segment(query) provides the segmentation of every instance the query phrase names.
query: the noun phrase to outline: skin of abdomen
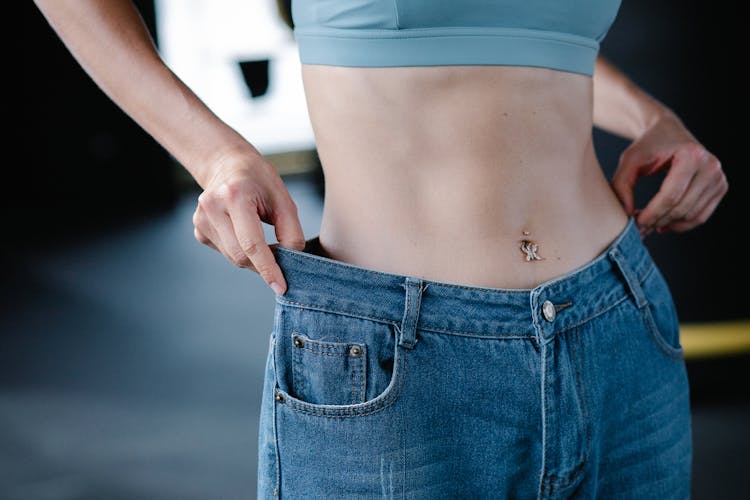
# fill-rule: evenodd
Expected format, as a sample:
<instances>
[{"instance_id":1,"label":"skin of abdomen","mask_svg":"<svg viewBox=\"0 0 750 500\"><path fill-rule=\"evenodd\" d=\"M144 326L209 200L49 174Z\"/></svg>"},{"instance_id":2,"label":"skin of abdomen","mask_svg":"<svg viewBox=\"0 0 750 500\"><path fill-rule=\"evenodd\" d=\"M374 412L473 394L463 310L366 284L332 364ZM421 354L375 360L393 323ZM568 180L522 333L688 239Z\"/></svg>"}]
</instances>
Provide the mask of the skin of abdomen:
<instances>
[{"instance_id":1,"label":"skin of abdomen","mask_svg":"<svg viewBox=\"0 0 750 500\"><path fill-rule=\"evenodd\" d=\"M591 261L624 229L628 218L599 166L592 144L592 79L585 75L542 68L499 66L350 67L303 64L302 73L308 109L327 186L319 241L329 257L372 269L467 285L506 288L531 288ZM542 260L527 260L519 245L524 238L535 242Z\"/></svg>"}]
</instances>

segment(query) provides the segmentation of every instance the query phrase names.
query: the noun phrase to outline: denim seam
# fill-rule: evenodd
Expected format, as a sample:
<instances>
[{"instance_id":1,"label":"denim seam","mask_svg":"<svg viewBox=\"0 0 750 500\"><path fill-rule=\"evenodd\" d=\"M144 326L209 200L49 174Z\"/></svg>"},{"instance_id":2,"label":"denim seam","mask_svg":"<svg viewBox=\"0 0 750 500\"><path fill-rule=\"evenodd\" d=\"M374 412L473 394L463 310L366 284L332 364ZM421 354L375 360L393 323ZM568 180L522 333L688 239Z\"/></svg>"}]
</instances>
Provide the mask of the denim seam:
<instances>
[{"instance_id":1,"label":"denim seam","mask_svg":"<svg viewBox=\"0 0 750 500\"><path fill-rule=\"evenodd\" d=\"M529 295L529 306L532 313L532 321L534 330L534 334L533 336L536 342L541 346L547 343L543 337L543 333L542 328L540 324L538 316L535 312L537 310L541 289L536 291L532 291Z\"/></svg>"},{"instance_id":2,"label":"denim seam","mask_svg":"<svg viewBox=\"0 0 750 500\"><path fill-rule=\"evenodd\" d=\"M361 414L358 410L336 409L315 409L307 407L304 402L300 403L286 399L284 404L291 409L300 413L308 414L321 417L338 418L362 417L379 412L390 406L397 400L400 393L407 374L408 362L408 350L402 347L396 347L402 350L403 365L402 372L398 374L398 384L388 396L379 402L374 402L372 411L367 411Z\"/></svg>"},{"instance_id":3,"label":"denim seam","mask_svg":"<svg viewBox=\"0 0 750 500\"><path fill-rule=\"evenodd\" d=\"M270 396L274 398L272 402L272 428L274 439L274 446L276 477L276 482L274 486L274 496L280 496L280 491L281 473L280 468L281 464L279 448L279 444L277 420L277 413L278 409L276 404L275 395L275 391L278 387L278 376L276 362L276 358L277 342L275 326L274 327L272 337L272 351L271 351L274 382L274 390ZM276 311L274 322L276 326L278 324L280 311Z\"/></svg>"},{"instance_id":4,"label":"denim seam","mask_svg":"<svg viewBox=\"0 0 750 500\"><path fill-rule=\"evenodd\" d=\"M332 314L343 315L356 318L380 322L396 326L398 322L390 319L356 314L350 312L334 310L311 304L277 299L281 304L304 309L309 309ZM432 331L430 332L460 335L493 338L522 339L535 337L532 335L515 334L503 335L485 335L480 332L473 332L457 330L426 327L419 326L417 330Z\"/></svg>"},{"instance_id":5,"label":"denim seam","mask_svg":"<svg viewBox=\"0 0 750 500\"><path fill-rule=\"evenodd\" d=\"M385 323L396 326L397 322L391 319L359 314L354 314L350 312L331 309L312 304L286 300L277 297L276 301L284 305L315 310L328 313L341 315ZM484 335L479 332L470 332L457 330L426 327L419 327L420 330L449 334L487 338L514 339L525 339L529 338L534 339L535 335L512 334L508 335ZM554 332L553 335L558 334L580 325L595 318L609 309L616 306L623 300L627 298L627 294L584 319ZM655 264L652 261L639 280L640 284L644 282L655 268ZM440 283L441 286L450 286L458 288L466 288L471 289L471 287L464 287L460 285L444 284ZM378 271L367 271L382 274L386 274ZM485 288L482 290L494 290ZM312 258L316 256L311 254ZM567 280L573 276L564 279Z\"/></svg>"},{"instance_id":6,"label":"denim seam","mask_svg":"<svg viewBox=\"0 0 750 500\"><path fill-rule=\"evenodd\" d=\"M579 463L564 476L558 477L554 473L547 476L544 480L544 486L542 487L543 493L553 493L553 490L557 490L569 488L575 481L577 475L586 463L585 461Z\"/></svg>"},{"instance_id":7,"label":"denim seam","mask_svg":"<svg viewBox=\"0 0 750 500\"><path fill-rule=\"evenodd\" d=\"M358 358L354 358L355 364L351 372L351 402L356 403L361 402L360 400L363 390L362 391L363 381L363 370L362 355Z\"/></svg>"},{"instance_id":8,"label":"denim seam","mask_svg":"<svg viewBox=\"0 0 750 500\"><path fill-rule=\"evenodd\" d=\"M646 281L656 268L656 264L652 262L644 273L639 279L639 284L643 284Z\"/></svg>"},{"instance_id":9,"label":"denim seam","mask_svg":"<svg viewBox=\"0 0 750 500\"><path fill-rule=\"evenodd\" d=\"M650 337L658 349L672 361L682 361L684 358L683 349L671 346L664 338L655 322L652 314L650 310L650 306L647 304L644 308L640 310Z\"/></svg>"},{"instance_id":10,"label":"denim seam","mask_svg":"<svg viewBox=\"0 0 750 500\"><path fill-rule=\"evenodd\" d=\"M365 402L366 398L367 382L368 364L368 356L366 347L364 347L362 351L363 352L362 356L359 361L360 374L359 389L360 394L357 402Z\"/></svg>"},{"instance_id":11,"label":"denim seam","mask_svg":"<svg viewBox=\"0 0 750 500\"><path fill-rule=\"evenodd\" d=\"M399 345L403 345L406 347L413 347L413 345L409 346L404 341L404 327L412 327L406 323L409 321L409 313L411 312L411 308L410 299L411 293L409 292L408 285L404 284L406 289L405 306L404 316L400 322L401 328L399 328L399 337L397 340ZM416 328L415 324L412 328ZM416 331L415 333L415 341L416 339ZM418 316L416 322L414 323L418 322Z\"/></svg>"},{"instance_id":12,"label":"denim seam","mask_svg":"<svg viewBox=\"0 0 750 500\"><path fill-rule=\"evenodd\" d=\"M400 457L402 465L401 474L401 493L402 499L406 498L407 477L406 470L406 452L407 448L406 443L406 432L401 432L401 453Z\"/></svg>"},{"instance_id":13,"label":"denim seam","mask_svg":"<svg viewBox=\"0 0 750 500\"><path fill-rule=\"evenodd\" d=\"M653 262L651 263L644 273L639 279L639 283L643 283L650 273L655 266ZM592 319L604 310L601 310L584 320L579 322L571 326L577 326L586 321ZM565 278L557 283L561 283L569 279L574 277L574 275ZM645 257L644 257L634 268L640 267ZM554 333L558 333L567 329L571 327L565 327L565 328ZM615 305L614 303L609 305ZM616 302L619 303L619 300Z\"/></svg>"},{"instance_id":14,"label":"denim seam","mask_svg":"<svg viewBox=\"0 0 750 500\"><path fill-rule=\"evenodd\" d=\"M583 447L583 451L581 455L580 463L584 464L588 461L589 455L590 438L589 419L589 412L587 400L586 387L584 381L584 373L583 375L581 336L580 329L575 329L570 336L576 371L576 379L578 386L582 416Z\"/></svg>"},{"instance_id":15,"label":"denim seam","mask_svg":"<svg viewBox=\"0 0 750 500\"><path fill-rule=\"evenodd\" d=\"M395 325L397 322L391 319L352 313L348 311L341 311L327 308L312 304L293 301L283 300L278 298L276 299L279 303L293 307L297 307L303 309L307 309L334 314L375 321L391 325Z\"/></svg>"},{"instance_id":16,"label":"denim seam","mask_svg":"<svg viewBox=\"0 0 750 500\"><path fill-rule=\"evenodd\" d=\"M300 359L299 360L300 355L297 351L293 351L292 361L294 364L292 371L292 387L294 392L298 395L305 394L304 386L305 386L304 382L305 380L302 371L302 363Z\"/></svg>"},{"instance_id":17,"label":"denim seam","mask_svg":"<svg viewBox=\"0 0 750 500\"><path fill-rule=\"evenodd\" d=\"M580 461L570 470L562 476L558 477L555 471L546 476L547 463L545 463L546 435L546 412L548 396L548 391L545 390L546 382L542 382L543 395L542 399L543 405L542 460L542 468L539 493L538 494L539 498L543 498L559 490L568 488L575 483L579 473L587 463L588 457L588 435L584 427L584 444L585 448ZM542 373L543 381L546 381L546 354L547 348L545 343L543 351L545 354L542 358L543 368ZM571 343L575 344L575 339L571 339ZM585 426L588 419L584 419ZM578 349L573 345L574 350Z\"/></svg>"},{"instance_id":18,"label":"denim seam","mask_svg":"<svg viewBox=\"0 0 750 500\"><path fill-rule=\"evenodd\" d=\"M684 360L684 350L681 348L675 348L666 341L658 328L656 324L650 309L650 301L644 295L646 302L643 307L637 307L641 315L641 318L648 333L656 347L670 360L679 362ZM639 280L639 285L641 285L656 271L656 266L653 262Z\"/></svg>"},{"instance_id":19,"label":"denim seam","mask_svg":"<svg viewBox=\"0 0 750 500\"><path fill-rule=\"evenodd\" d=\"M546 461L546 449L547 431L546 427L547 415L546 373L546 359L548 348L546 343L540 343L541 357L540 375L541 425L542 429L541 436L541 462L539 483L538 498L542 498L546 490L545 479L547 466Z\"/></svg>"},{"instance_id":20,"label":"denim seam","mask_svg":"<svg viewBox=\"0 0 750 500\"><path fill-rule=\"evenodd\" d=\"M552 336L560 334L574 328L578 327L602 314L613 308L618 305L622 302L628 299L628 295L626 294L621 297L615 301L610 303L606 306L599 310L595 313L573 324L556 331L555 331Z\"/></svg>"},{"instance_id":21,"label":"denim seam","mask_svg":"<svg viewBox=\"0 0 750 500\"><path fill-rule=\"evenodd\" d=\"M274 449L276 461L276 483L274 489L274 496L280 496L280 487L281 479L280 462L279 441L278 437L277 414L277 408L274 403L273 414L273 421L274 443Z\"/></svg>"},{"instance_id":22,"label":"denim seam","mask_svg":"<svg viewBox=\"0 0 750 500\"><path fill-rule=\"evenodd\" d=\"M510 335L496 334L484 334L480 332L473 332L461 331L446 329L441 329L425 327L420 327L419 330L421 331L439 334L462 336L477 338L500 339L534 339L534 335L508 334Z\"/></svg>"},{"instance_id":23,"label":"denim seam","mask_svg":"<svg viewBox=\"0 0 750 500\"><path fill-rule=\"evenodd\" d=\"M577 346L579 358L578 359L581 378L582 392L582 396L584 407L585 418L586 446L586 451L584 457L584 462L587 462L589 457L592 444L592 438L591 421L588 395L585 383L585 375L583 363L584 356L582 354L583 349L582 342L582 338L580 329L576 329L576 336L578 341Z\"/></svg>"},{"instance_id":24,"label":"denim seam","mask_svg":"<svg viewBox=\"0 0 750 500\"><path fill-rule=\"evenodd\" d=\"M556 335L566 331L572 328L578 327L600 315L612 308L620 304L624 300L629 299L629 291L627 293L615 301L610 303L606 306L595 313L575 323L554 332L553 335ZM638 279L641 284L648 278L655 268L655 264L652 262L640 278Z\"/></svg>"},{"instance_id":25,"label":"denim seam","mask_svg":"<svg viewBox=\"0 0 750 500\"><path fill-rule=\"evenodd\" d=\"M324 350L317 350L311 349L304 347L300 348L296 347L294 348L300 351L307 351L313 354L328 356L339 356L346 357L348 356L356 358L355 356L351 356L347 353L332 352Z\"/></svg>"},{"instance_id":26,"label":"denim seam","mask_svg":"<svg viewBox=\"0 0 750 500\"><path fill-rule=\"evenodd\" d=\"M348 351L351 345L361 345L360 343L354 342L328 341L319 339L311 338L302 332L293 329L291 332L292 337L296 336L303 337L303 347L294 347L298 349L304 349L316 353L326 351L342 355L349 355ZM314 346L312 348L308 347L308 345Z\"/></svg>"}]
</instances>

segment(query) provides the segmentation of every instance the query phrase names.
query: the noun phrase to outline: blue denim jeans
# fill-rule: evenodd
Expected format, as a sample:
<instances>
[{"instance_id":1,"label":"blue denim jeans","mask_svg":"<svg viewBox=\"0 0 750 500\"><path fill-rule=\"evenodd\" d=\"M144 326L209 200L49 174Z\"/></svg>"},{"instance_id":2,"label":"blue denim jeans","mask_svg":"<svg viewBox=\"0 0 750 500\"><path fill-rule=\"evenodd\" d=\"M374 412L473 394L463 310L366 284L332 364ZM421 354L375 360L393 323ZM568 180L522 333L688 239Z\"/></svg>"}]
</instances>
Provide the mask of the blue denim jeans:
<instances>
[{"instance_id":1,"label":"blue denim jeans","mask_svg":"<svg viewBox=\"0 0 750 500\"><path fill-rule=\"evenodd\" d=\"M302 252L280 246L273 250L289 286L285 296L276 296L274 326L269 338L259 431L258 498L385 498L432 499L451 498L577 498L680 499L689 497L692 451L688 382L679 334L678 319L668 284L650 256L632 218L605 251L583 266L528 290L469 286L377 271L337 261L315 253L316 236Z\"/></svg>"}]
</instances>

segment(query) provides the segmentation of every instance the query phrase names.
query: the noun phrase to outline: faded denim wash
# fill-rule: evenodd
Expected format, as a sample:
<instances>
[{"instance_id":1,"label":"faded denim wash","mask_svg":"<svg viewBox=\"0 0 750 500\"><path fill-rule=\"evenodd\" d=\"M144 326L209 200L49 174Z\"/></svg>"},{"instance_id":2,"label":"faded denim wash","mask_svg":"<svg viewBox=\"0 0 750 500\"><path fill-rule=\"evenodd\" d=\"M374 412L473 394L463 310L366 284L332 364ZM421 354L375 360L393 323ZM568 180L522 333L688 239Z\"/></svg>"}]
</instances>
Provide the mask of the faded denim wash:
<instances>
[{"instance_id":1,"label":"faded denim wash","mask_svg":"<svg viewBox=\"0 0 750 500\"><path fill-rule=\"evenodd\" d=\"M432 499L481 498L503 499L570 498L684 499L689 497L692 453L688 379L680 341L678 319L669 287L642 241L633 217L602 254L575 270L530 289L508 289L468 286L376 271L316 255L317 236L307 241L304 252L278 246L273 251L289 285L285 296L276 296L274 326L270 332L259 431L258 498Z\"/></svg>"}]
</instances>

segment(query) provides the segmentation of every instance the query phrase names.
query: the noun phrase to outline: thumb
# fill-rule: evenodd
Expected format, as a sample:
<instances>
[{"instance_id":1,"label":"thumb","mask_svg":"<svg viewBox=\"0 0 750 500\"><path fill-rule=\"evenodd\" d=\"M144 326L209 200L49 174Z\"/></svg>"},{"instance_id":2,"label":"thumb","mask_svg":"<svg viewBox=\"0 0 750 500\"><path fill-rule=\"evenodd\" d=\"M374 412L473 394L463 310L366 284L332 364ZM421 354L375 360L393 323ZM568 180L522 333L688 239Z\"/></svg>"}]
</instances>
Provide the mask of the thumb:
<instances>
[{"instance_id":1,"label":"thumb","mask_svg":"<svg viewBox=\"0 0 750 500\"><path fill-rule=\"evenodd\" d=\"M642 154L637 148L627 148L620 157L619 164L613 176L611 184L614 191L624 208L629 215L633 215L635 211L634 202L634 188L639 176L643 175L644 170L649 171L653 169L654 159Z\"/></svg>"},{"instance_id":2,"label":"thumb","mask_svg":"<svg viewBox=\"0 0 750 500\"><path fill-rule=\"evenodd\" d=\"M633 215L634 211L634 198L633 191L637 177L637 170L634 168L625 168L620 165L613 176L611 184L614 192L623 206L628 215Z\"/></svg>"},{"instance_id":3,"label":"thumb","mask_svg":"<svg viewBox=\"0 0 750 500\"><path fill-rule=\"evenodd\" d=\"M275 217L273 222L275 234L280 245L289 248L297 250L303 250L306 243L305 237L297 213L296 207L293 205L274 210Z\"/></svg>"}]
</instances>

